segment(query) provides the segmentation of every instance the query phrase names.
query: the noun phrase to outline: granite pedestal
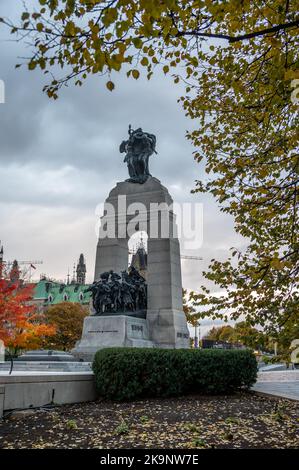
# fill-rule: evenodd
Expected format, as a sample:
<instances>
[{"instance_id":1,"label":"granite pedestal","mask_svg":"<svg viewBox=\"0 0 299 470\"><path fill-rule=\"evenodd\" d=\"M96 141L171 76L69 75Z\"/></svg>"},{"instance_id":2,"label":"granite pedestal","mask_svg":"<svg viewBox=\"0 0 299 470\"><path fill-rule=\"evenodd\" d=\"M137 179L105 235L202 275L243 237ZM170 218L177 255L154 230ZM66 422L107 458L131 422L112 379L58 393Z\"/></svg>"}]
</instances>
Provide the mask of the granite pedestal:
<instances>
[{"instance_id":1,"label":"granite pedestal","mask_svg":"<svg viewBox=\"0 0 299 470\"><path fill-rule=\"evenodd\" d=\"M86 361L91 361L95 353L100 349L108 347L154 347L153 342L149 340L148 324L145 319L133 317L125 315L112 315L106 316L89 316L85 318L81 340L77 344L73 352L82 359Z\"/></svg>"}]
</instances>

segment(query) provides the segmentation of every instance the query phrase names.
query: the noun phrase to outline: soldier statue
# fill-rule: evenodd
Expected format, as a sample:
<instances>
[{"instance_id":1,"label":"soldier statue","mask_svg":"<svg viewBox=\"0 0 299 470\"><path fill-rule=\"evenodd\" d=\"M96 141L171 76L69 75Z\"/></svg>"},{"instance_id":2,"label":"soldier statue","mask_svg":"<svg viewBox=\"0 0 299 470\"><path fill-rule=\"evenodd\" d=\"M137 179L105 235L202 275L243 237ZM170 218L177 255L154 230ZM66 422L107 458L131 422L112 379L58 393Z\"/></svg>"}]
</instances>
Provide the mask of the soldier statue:
<instances>
[{"instance_id":1,"label":"soldier statue","mask_svg":"<svg viewBox=\"0 0 299 470\"><path fill-rule=\"evenodd\" d=\"M156 139L155 135L144 132L139 128L136 130L132 130L131 125L129 125L129 139L122 142L119 149L121 153L127 153L124 160L127 164L130 178L125 181L142 184L150 177L149 168L149 158L153 153L157 154L155 147L156 147Z\"/></svg>"}]
</instances>

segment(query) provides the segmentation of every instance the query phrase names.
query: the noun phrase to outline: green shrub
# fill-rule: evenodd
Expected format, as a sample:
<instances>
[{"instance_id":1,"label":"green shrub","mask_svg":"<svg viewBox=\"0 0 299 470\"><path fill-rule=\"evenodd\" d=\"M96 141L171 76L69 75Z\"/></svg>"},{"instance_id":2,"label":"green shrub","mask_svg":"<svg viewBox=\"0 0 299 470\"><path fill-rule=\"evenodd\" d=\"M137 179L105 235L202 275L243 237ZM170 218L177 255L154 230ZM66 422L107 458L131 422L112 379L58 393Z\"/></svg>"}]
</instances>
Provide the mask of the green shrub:
<instances>
[{"instance_id":1,"label":"green shrub","mask_svg":"<svg viewBox=\"0 0 299 470\"><path fill-rule=\"evenodd\" d=\"M166 397L183 395L191 393L212 394L218 394L231 393L241 389L247 389L253 385L256 380L257 370L257 364L255 356L248 350L209 350L126 348L108 348L97 352L94 359L93 366L98 392L103 397L115 400L128 400L140 397Z\"/></svg>"}]
</instances>

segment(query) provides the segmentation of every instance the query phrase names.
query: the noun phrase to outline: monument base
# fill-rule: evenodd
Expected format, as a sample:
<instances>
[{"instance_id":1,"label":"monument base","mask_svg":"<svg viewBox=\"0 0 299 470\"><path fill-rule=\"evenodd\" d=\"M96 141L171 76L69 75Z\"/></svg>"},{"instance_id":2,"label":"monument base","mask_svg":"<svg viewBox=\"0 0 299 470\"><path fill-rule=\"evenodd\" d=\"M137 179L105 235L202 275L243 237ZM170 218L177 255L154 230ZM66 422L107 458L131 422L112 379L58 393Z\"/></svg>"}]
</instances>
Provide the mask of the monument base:
<instances>
[{"instance_id":1,"label":"monument base","mask_svg":"<svg viewBox=\"0 0 299 470\"><path fill-rule=\"evenodd\" d=\"M83 328L81 340L77 342L76 347L72 350L72 354L80 360L88 361L92 361L95 354L100 349L112 347L145 347L150 348L155 346L149 339L148 327L146 319L123 315L108 315L106 316L89 316L85 318Z\"/></svg>"},{"instance_id":2,"label":"monument base","mask_svg":"<svg viewBox=\"0 0 299 470\"><path fill-rule=\"evenodd\" d=\"M147 311L147 321L151 339L157 348L178 349L186 349L190 348L190 334L187 326L185 314L182 310L174 309L153 309Z\"/></svg>"}]
</instances>

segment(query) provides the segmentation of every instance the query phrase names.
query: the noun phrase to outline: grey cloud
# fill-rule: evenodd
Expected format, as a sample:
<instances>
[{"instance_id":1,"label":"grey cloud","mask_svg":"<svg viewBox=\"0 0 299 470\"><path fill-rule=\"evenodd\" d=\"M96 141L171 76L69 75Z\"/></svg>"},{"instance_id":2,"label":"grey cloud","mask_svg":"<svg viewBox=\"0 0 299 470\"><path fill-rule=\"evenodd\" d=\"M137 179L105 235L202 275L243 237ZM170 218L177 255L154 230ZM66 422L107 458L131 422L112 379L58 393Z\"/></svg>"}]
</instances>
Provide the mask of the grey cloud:
<instances>
[{"instance_id":1,"label":"grey cloud","mask_svg":"<svg viewBox=\"0 0 299 470\"><path fill-rule=\"evenodd\" d=\"M192 155L193 148L185 138L186 129L197 127L197 123L187 119L176 99L183 93L183 88L173 85L172 79L159 73L149 82L143 78L137 81L125 78L125 72L111 76L116 86L113 94L105 88L106 77L91 77L82 88L72 86L63 89L58 102L50 101L41 91L46 79L39 71L29 72L24 67L15 71L14 66L19 61L16 57L28 54L22 44L4 41L9 33L0 27L0 78L6 80L6 105L0 105L0 176L0 238L4 242L7 258L40 258L44 260L43 271L54 277L63 278L80 252L84 252L87 257L89 280L92 280L96 242L94 229L96 218L94 212L96 205L105 199L109 191L117 182L126 179L127 171L117 147L127 135L128 123L157 135L157 145L158 155L151 158L151 172L167 186L175 201L180 202L191 201L204 203L204 244L193 254L204 257L204 261L186 261L182 262L184 287L196 289L203 283L202 270L207 269L211 258L225 259L231 246L241 246L245 242L234 233L232 218L220 213L215 201L210 196L189 194L196 180L204 177L202 166L194 162ZM8 0L1 0L0 15L14 15L23 8Z\"/></svg>"}]
</instances>

